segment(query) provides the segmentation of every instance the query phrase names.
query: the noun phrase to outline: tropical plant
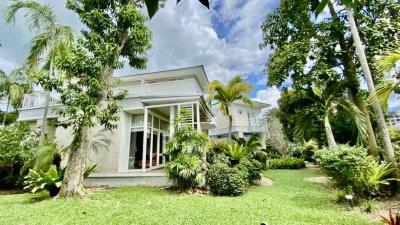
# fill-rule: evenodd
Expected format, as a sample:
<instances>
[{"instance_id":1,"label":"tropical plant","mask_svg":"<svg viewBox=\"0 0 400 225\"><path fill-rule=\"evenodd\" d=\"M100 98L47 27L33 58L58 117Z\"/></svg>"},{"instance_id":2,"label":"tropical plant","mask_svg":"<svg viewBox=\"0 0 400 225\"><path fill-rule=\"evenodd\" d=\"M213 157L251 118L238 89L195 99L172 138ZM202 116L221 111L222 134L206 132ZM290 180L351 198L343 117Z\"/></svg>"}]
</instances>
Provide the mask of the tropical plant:
<instances>
[{"instance_id":1,"label":"tropical plant","mask_svg":"<svg viewBox=\"0 0 400 225\"><path fill-rule=\"evenodd\" d=\"M234 165L238 163L239 163L239 161L248 157L249 156L249 152L247 148L237 143L233 143L229 145L225 153L226 154L230 157L231 161L232 164Z\"/></svg>"},{"instance_id":2,"label":"tropical plant","mask_svg":"<svg viewBox=\"0 0 400 225\"><path fill-rule=\"evenodd\" d=\"M297 122L295 130L296 131L296 135L299 140L303 140L306 132L312 125L311 121L315 116L315 110L322 110L324 115L324 125L329 148L335 148L337 145L333 133L330 120L331 116L338 112L336 110L341 110L346 113L348 117L352 119L353 123L356 125L358 132L360 141L364 140L366 132L365 119L363 114L356 105L347 98L340 96L341 83L335 83L335 82L322 87L315 86L304 90L299 90L298 92L296 101L303 102L306 108L308 104L309 109L307 113L303 115L303 118ZM311 107L316 108L313 111Z\"/></svg>"},{"instance_id":3,"label":"tropical plant","mask_svg":"<svg viewBox=\"0 0 400 225\"><path fill-rule=\"evenodd\" d=\"M248 186L248 182L247 178L249 172L241 170L237 168L231 168L227 165L223 163L217 163L212 165L211 166L207 173L207 183L209 186L212 193L216 195L236 196L244 192L247 186Z\"/></svg>"},{"instance_id":4,"label":"tropical plant","mask_svg":"<svg viewBox=\"0 0 400 225\"><path fill-rule=\"evenodd\" d=\"M29 92L31 89L31 85L27 78L26 71L21 68L13 70L9 75L5 75L4 71L0 70L0 98L6 98L6 109L4 113L2 124L3 126L5 125L10 105L17 111L21 106L23 101L24 94Z\"/></svg>"},{"instance_id":5,"label":"tropical plant","mask_svg":"<svg viewBox=\"0 0 400 225\"><path fill-rule=\"evenodd\" d=\"M186 153L182 153L177 155L173 160L169 161L166 165L165 171L167 172L169 178L174 181L174 182L181 190L185 190L189 188L194 188L205 184L205 175L202 170L202 160L194 155L184 154Z\"/></svg>"},{"instance_id":6,"label":"tropical plant","mask_svg":"<svg viewBox=\"0 0 400 225\"><path fill-rule=\"evenodd\" d=\"M35 153L34 157L25 162L23 166L20 171L20 174L24 176L25 172L31 169L35 171L48 171L52 165L56 166L57 170L61 169L60 168L61 158L60 152L55 145L55 144L48 141L45 141L45 142L41 144L37 147L35 149Z\"/></svg>"},{"instance_id":7,"label":"tropical plant","mask_svg":"<svg viewBox=\"0 0 400 225\"><path fill-rule=\"evenodd\" d=\"M74 39L73 33L71 27L59 24L57 17L49 5L44 5L32 0L15 0L8 7L5 16L5 21L8 23L13 23L15 22L17 11L24 10L28 25L31 30L36 30L37 34L31 41L31 48L27 60L27 64L33 68L37 68L41 60L45 63L44 67L51 76L56 76L55 63L55 58L67 50ZM45 105L41 130L40 143L45 142L45 134L47 131L48 121L47 121L49 105L51 97L49 92L52 90L51 86L47 86L42 83L42 87L46 90L45 97Z\"/></svg>"},{"instance_id":8,"label":"tropical plant","mask_svg":"<svg viewBox=\"0 0 400 225\"><path fill-rule=\"evenodd\" d=\"M253 102L245 96L250 93L252 89L252 86L243 80L240 75L234 77L225 85L219 81L215 80L210 83L207 88L209 95L208 99L210 102L215 101L219 106L224 115L228 117L229 126L228 131L228 142L231 142L232 136L232 116L230 108L234 102L239 100L248 105L253 107Z\"/></svg>"},{"instance_id":9,"label":"tropical plant","mask_svg":"<svg viewBox=\"0 0 400 225\"><path fill-rule=\"evenodd\" d=\"M57 195L62 184L62 180L64 175L64 170L59 171L55 166L51 166L48 170L49 171L44 172L40 170L38 171L32 170L30 169L28 174L29 175L25 176L25 180L24 184L25 184L24 190L29 190L33 193L36 193L38 191L45 190L49 191L50 196L55 196Z\"/></svg>"},{"instance_id":10,"label":"tropical plant","mask_svg":"<svg viewBox=\"0 0 400 225\"><path fill-rule=\"evenodd\" d=\"M388 216L387 217L381 216L382 220L385 223L383 224L392 225L400 225L400 216L399 209L394 215L391 210L391 209L389 209L388 214Z\"/></svg>"},{"instance_id":11,"label":"tropical plant","mask_svg":"<svg viewBox=\"0 0 400 225\"><path fill-rule=\"evenodd\" d=\"M248 160L243 160L238 164L233 168L235 168L240 170L247 174L247 179L250 184L260 180L261 179L262 165L259 161L250 159L246 159Z\"/></svg>"},{"instance_id":12,"label":"tropical plant","mask_svg":"<svg viewBox=\"0 0 400 225\"><path fill-rule=\"evenodd\" d=\"M252 153L259 149L262 146L258 139L259 138L255 135L253 135L247 140L244 138L240 138L232 137L233 141L240 145L241 145L249 151L249 153Z\"/></svg>"},{"instance_id":13,"label":"tropical plant","mask_svg":"<svg viewBox=\"0 0 400 225\"><path fill-rule=\"evenodd\" d=\"M361 65L361 68L370 94L372 99L376 102L378 101L377 99L375 87L370 69L364 49L363 43L360 37L357 25L355 20L354 15L353 9L355 5L353 0L340 0L339 2L345 7L347 14L347 18L350 29L356 50L358 59ZM376 118L378 125L379 130L381 134L382 140L386 154L387 159L391 162L395 164L395 157L394 152L390 138L382 109L380 105L374 103L373 107ZM332 1L328 0L323 0L318 6L316 10L317 15L322 12L327 5Z\"/></svg>"}]
</instances>

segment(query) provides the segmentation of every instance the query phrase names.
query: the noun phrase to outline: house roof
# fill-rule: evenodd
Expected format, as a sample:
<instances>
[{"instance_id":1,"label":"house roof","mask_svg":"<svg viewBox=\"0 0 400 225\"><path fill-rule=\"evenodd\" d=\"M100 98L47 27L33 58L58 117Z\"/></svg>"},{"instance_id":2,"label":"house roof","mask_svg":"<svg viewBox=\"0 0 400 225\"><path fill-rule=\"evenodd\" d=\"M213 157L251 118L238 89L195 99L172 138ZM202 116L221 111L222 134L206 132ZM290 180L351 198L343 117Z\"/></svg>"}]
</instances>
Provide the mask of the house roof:
<instances>
[{"instance_id":1,"label":"house roof","mask_svg":"<svg viewBox=\"0 0 400 225\"><path fill-rule=\"evenodd\" d=\"M178 78L182 78L192 76L194 76L200 85L203 91L205 91L207 86L209 83L209 81L204 69L203 65L199 65L199 66L175 69L161 71L145 73L133 75L130 75L115 77L121 79L122 81L126 81L145 80L143 81L152 80L169 79Z\"/></svg>"}]
</instances>

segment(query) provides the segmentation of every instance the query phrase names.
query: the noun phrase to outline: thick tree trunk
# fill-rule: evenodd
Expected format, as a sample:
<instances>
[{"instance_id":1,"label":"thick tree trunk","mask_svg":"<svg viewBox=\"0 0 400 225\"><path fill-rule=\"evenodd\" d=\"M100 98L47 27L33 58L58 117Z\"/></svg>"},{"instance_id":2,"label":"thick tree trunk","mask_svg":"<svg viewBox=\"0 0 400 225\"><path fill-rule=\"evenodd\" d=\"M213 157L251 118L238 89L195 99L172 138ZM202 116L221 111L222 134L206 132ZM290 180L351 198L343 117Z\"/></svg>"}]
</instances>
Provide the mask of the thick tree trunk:
<instances>
[{"instance_id":1,"label":"thick tree trunk","mask_svg":"<svg viewBox=\"0 0 400 225\"><path fill-rule=\"evenodd\" d=\"M346 42L343 31L339 30L335 30L335 35L338 39L339 44L341 48L341 58L344 68L344 76L347 82L348 86L348 94L354 103L360 110L363 114L365 118L368 137L368 148L369 154L375 156L379 156L378 147L369 114L364 97L360 93L360 83L356 75L356 71L352 56L349 51L349 47ZM338 16L331 1L328 2L328 7L333 20L340 22L340 20Z\"/></svg>"},{"instance_id":2,"label":"thick tree trunk","mask_svg":"<svg viewBox=\"0 0 400 225\"><path fill-rule=\"evenodd\" d=\"M365 54L361 39L360 39L358 31L353 14L352 8L346 7L347 14L348 20L355 46L356 46L357 54L359 59L366 83L367 83L368 89L372 98L377 98L375 89L368 63ZM377 104L373 106L376 117L384 146L386 153L387 160L394 163L395 161L395 157L394 153L389 134L387 128L385 120L384 115L380 106Z\"/></svg>"},{"instance_id":3,"label":"thick tree trunk","mask_svg":"<svg viewBox=\"0 0 400 225\"><path fill-rule=\"evenodd\" d=\"M329 119L327 115L325 115L325 118L324 125L327 139L329 148L336 148L337 146L333 133L331 127Z\"/></svg>"},{"instance_id":4,"label":"thick tree trunk","mask_svg":"<svg viewBox=\"0 0 400 225\"><path fill-rule=\"evenodd\" d=\"M5 110L2 124L4 127L6 123L6 119L9 109L10 101L10 97L7 98L7 103L6 110Z\"/></svg>"},{"instance_id":5,"label":"thick tree trunk","mask_svg":"<svg viewBox=\"0 0 400 225\"><path fill-rule=\"evenodd\" d=\"M88 127L82 127L80 133L80 139L77 143L73 143L73 146L69 155L68 162L65 173L61 188L59 193L59 197L70 197L75 196L84 197L85 195L83 183L85 168L86 170L86 162L88 153L90 149L93 134L92 133L92 128Z\"/></svg>"},{"instance_id":6,"label":"thick tree trunk","mask_svg":"<svg viewBox=\"0 0 400 225\"><path fill-rule=\"evenodd\" d=\"M44 111L42 119L42 123L40 135L39 144L43 144L45 140L48 124L48 113L50 102L51 97L50 94L51 94L49 90L46 90L45 95L45 104ZM49 73L50 71L50 76L53 76L54 74L54 68L52 63L50 60L50 66Z\"/></svg>"}]
</instances>

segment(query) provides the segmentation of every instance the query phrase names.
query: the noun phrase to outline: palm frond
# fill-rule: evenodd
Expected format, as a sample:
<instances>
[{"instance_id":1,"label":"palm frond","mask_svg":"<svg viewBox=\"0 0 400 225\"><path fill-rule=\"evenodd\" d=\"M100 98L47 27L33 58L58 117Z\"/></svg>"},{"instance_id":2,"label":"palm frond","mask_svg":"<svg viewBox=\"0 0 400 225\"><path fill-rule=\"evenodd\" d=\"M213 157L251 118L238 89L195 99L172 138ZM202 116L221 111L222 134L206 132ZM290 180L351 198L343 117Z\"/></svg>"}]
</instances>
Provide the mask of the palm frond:
<instances>
[{"instance_id":1,"label":"palm frond","mask_svg":"<svg viewBox=\"0 0 400 225\"><path fill-rule=\"evenodd\" d=\"M388 104L390 95L400 86L400 82L395 83L391 82L387 82L377 86L376 91L376 93L369 96L368 100L370 103L370 104L375 106L378 105L385 111L389 110L388 109Z\"/></svg>"},{"instance_id":2,"label":"palm frond","mask_svg":"<svg viewBox=\"0 0 400 225\"><path fill-rule=\"evenodd\" d=\"M389 71L394 68L395 68L396 64L400 61L400 47L397 49L396 49L391 53L387 55L382 57L377 63L377 66L381 72Z\"/></svg>"},{"instance_id":3,"label":"palm frond","mask_svg":"<svg viewBox=\"0 0 400 225\"><path fill-rule=\"evenodd\" d=\"M367 135L366 121L364 115L358 107L352 102L349 99L345 98L338 98L336 102L351 119L353 121L357 128L358 132L358 139L362 141L363 143L366 139Z\"/></svg>"},{"instance_id":4,"label":"palm frond","mask_svg":"<svg viewBox=\"0 0 400 225\"><path fill-rule=\"evenodd\" d=\"M311 111L306 112L308 113L303 114L300 119L296 122L294 130L294 136L296 140L303 140L305 137L307 132L312 128L313 124L313 120L315 112Z\"/></svg>"},{"instance_id":5,"label":"palm frond","mask_svg":"<svg viewBox=\"0 0 400 225\"><path fill-rule=\"evenodd\" d=\"M44 26L51 24L55 24L56 18L49 5L42 5L35 1L27 0L14 0L11 5L7 7L5 15L5 21L8 23L15 23L16 14L20 10L24 9L25 11L24 17L25 17L31 30L38 29L38 30Z\"/></svg>"},{"instance_id":6,"label":"palm frond","mask_svg":"<svg viewBox=\"0 0 400 225\"><path fill-rule=\"evenodd\" d=\"M31 44L32 42L31 48L29 54L27 58L27 64L30 66L35 67L39 62L40 58L47 49L49 45L52 40L52 36L50 32L48 31L39 34L32 39Z\"/></svg>"}]
</instances>

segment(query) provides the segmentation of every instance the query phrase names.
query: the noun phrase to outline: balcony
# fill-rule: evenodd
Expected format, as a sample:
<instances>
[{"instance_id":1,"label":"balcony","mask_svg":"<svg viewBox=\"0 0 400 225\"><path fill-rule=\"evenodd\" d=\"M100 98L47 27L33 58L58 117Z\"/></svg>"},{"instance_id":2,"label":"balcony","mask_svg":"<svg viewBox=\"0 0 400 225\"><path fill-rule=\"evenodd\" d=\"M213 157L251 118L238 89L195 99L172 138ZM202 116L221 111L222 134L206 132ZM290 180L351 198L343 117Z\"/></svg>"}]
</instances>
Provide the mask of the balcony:
<instances>
[{"instance_id":1,"label":"balcony","mask_svg":"<svg viewBox=\"0 0 400 225\"><path fill-rule=\"evenodd\" d=\"M147 83L142 80L134 81L124 82L114 89L115 93L123 90L128 90L128 97L135 97L153 95L156 93L152 85ZM21 108L21 110L31 109L45 107L46 93L37 91L30 94L25 95ZM50 95L50 106L54 106L59 104L60 96L57 92L52 92Z\"/></svg>"}]
</instances>

